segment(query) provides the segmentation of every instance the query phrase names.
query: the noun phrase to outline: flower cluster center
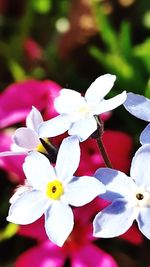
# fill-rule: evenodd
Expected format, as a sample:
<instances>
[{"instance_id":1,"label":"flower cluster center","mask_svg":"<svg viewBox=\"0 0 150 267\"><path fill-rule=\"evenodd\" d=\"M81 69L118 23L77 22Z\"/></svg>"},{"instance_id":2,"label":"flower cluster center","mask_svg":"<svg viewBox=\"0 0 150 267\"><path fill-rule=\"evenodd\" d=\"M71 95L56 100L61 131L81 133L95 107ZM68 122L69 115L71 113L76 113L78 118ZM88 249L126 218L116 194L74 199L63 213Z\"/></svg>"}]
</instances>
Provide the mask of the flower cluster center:
<instances>
[{"instance_id":1,"label":"flower cluster center","mask_svg":"<svg viewBox=\"0 0 150 267\"><path fill-rule=\"evenodd\" d=\"M91 110L90 106L86 103L84 103L84 104L78 107L77 112L84 116L89 115L90 115L91 111Z\"/></svg>"},{"instance_id":2,"label":"flower cluster center","mask_svg":"<svg viewBox=\"0 0 150 267\"><path fill-rule=\"evenodd\" d=\"M138 207L146 207L150 206L150 192L149 188L138 188L138 189L135 193L135 201L137 202L135 202Z\"/></svg>"},{"instance_id":3,"label":"flower cluster center","mask_svg":"<svg viewBox=\"0 0 150 267\"><path fill-rule=\"evenodd\" d=\"M64 191L62 183L58 180L53 180L55 181L50 182L47 184L46 193L47 197L51 199L56 200L61 199L59 198L63 195Z\"/></svg>"}]
</instances>

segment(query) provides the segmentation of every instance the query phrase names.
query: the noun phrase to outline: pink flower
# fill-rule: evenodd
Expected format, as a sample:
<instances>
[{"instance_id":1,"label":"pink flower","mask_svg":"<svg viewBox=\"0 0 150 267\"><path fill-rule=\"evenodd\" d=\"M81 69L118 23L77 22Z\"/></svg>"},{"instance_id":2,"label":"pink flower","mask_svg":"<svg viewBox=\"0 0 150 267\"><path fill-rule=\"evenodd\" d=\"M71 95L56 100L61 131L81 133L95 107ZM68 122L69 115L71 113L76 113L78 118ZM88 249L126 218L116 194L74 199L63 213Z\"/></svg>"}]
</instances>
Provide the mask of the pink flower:
<instances>
[{"instance_id":1,"label":"pink flower","mask_svg":"<svg viewBox=\"0 0 150 267\"><path fill-rule=\"evenodd\" d=\"M120 238L129 242L136 245L140 245L143 241L143 236L136 225L133 225L128 231L119 237Z\"/></svg>"},{"instance_id":2,"label":"pink flower","mask_svg":"<svg viewBox=\"0 0 150 267\"><path fill-rule=\"evenodd\" d=\"M0 95L0 129L14 124L19 122L23 122L33 106L35 106L39 111L43 111L45 118L49 118L54 116L57 114L54 108L53 103L54 98L58 95L60 88L58 84L52 81L27 80L19 83L15 83L7 87Z\"/></svg>"},{"instance_id":3,"label":"pink flower","mask_svg":"<svg viewBox=\"0 0 150 267\"><path fill-rule=\"evenodd\" d=\"M22 122L24 126L24 124L27 116L31 110L33 105L42 111L45 119L53 117L57 114L54 108L53 103L54 98L59 94L60 86L56 83L52 81L27 80L19 83L15 83L7 87L0 95L0 128L2 128L13 125L13 124ZM6 171L8 171L10 175L10 179L15 182L23 183L24 175L22 169L22 165L24 160L24 156L12 156L8 157L0 157L0 167ZM7 151L11 150L12 140L12 133L4 132L0 132L0 152Z\"/></svg>"},{"instance_id":4,"label":"pink flower","mask_svg":"<svg viewBox=\"0 0 150 267\"><path fill-rule=\"evenodd\" d=\"M41 226L42 222L39 219L38 223L26 226L22 226L20 229L20 233L25 235L29 235L40 240L38 245L28 250L21 255L17 260L14 267L30 267L30 266L43 267L49 266L60 267L64 265L66 259L69 259L71 263L70 266L75 267L81 266L82 267L117 267L117 265L113 258L107 253L102 250L92 243L94 239L92 235L92 224L91 219L101 207L101 202L99 198L96 198L95 200L88 204L83 207L74 209L75 221L75 226L72 232L65 243L61 248L53 244L49 241L45 239L45 235ZM41 239L39 236L39 231L41 234Z\"/></svg>"},{"instance_id":5,"label":"pink flower","mask_svg":"<svg viewBox=\"0 0 150 267\"><path fill-rule=\"evenodd\" d=\"M31 38L27 38L24 43L24 49L25 55L26 55L28 59L33 60L38 60L42 59L42 49L37 42L36 42Z\"/></svg>"},{"instance_id":6,"label":"pink flower","mask_svg":"<svg viewBox=\"0 0 150 267\"><path fill-rule=\"evenodd\" d=\"M112 162L113 167L125 172L128 172L130 164L130 157L132 150L133 146L133 142L131 137L127 134L119 131L107 130L106 130L103 135L103 141L107 152L111 162ZM89 139L84 142L80 143L81 147L81 159L77 174L82 175L90 175L94 173L99 167L101 167L105 166L103 158L100 153L96 142L94 139Z\"/></svg>"}]
</instances>

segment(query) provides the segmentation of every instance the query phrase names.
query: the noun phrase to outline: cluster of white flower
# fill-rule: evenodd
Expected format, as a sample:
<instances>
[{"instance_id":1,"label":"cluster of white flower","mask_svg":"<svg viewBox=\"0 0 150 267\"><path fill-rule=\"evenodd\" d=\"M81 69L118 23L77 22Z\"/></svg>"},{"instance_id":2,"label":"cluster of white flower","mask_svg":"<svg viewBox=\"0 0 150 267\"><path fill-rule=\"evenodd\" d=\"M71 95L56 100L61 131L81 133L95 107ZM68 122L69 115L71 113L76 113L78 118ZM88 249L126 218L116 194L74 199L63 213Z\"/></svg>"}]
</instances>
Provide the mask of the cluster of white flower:
<instances>
[{"instance_id":1,"label":"cluster of white flower","mask_svg":"<svg viewBox=\"0 0 150 267\"><path fill-rule=\"evenodd\" d=\"M142 233L150 239L150 220L148 220L150 212L150 180L147 174L150 168L150 147L148 130L145 130L141 137L142 146L136 153L132 161L130 177L119 171L108 168L99 168L93 176L89 176L75 177L74 174L78 167L80 160L80 142L84 141L96 131L99 126L97 121L98 115L115 108L124 103L126 109L138 117L145 119L144 115L137 115L144 113L146 108L146 119L150 117L150 105L145 98L141 105L140 96L124 92L108 100L104 99L105 95L110 91L116 78L114 75L106 74L96 79L87 90L84 97L79 93L75 91L67 89L62 89L59 96L55 99L55 108L60 115L45 122L37 109L33 107L26 120L26 127L22 127L16 130L13 139L12 150L0 153L0 156L27 154L23 167L26 178L25 184L17 190L10 200L11 204L7 220L14 223L23 225L32 223L45 214L45 226L46 232L50 240L60 246L62 246L74 227L74 220L71 206L79 207L88 203L98 196L111 202L111 204L97 214L94 220L93 225L94 230L93 235L97 237L113 237L123 234L132 224L136 219ZM55 166L50 161L46 156L43 145L47 143L47 138L53 137L61 134L67 131L70 136L65 138L62 142L59 149ZM142 104L143 111L137 112Z\"/></svg>"}]
</instances>

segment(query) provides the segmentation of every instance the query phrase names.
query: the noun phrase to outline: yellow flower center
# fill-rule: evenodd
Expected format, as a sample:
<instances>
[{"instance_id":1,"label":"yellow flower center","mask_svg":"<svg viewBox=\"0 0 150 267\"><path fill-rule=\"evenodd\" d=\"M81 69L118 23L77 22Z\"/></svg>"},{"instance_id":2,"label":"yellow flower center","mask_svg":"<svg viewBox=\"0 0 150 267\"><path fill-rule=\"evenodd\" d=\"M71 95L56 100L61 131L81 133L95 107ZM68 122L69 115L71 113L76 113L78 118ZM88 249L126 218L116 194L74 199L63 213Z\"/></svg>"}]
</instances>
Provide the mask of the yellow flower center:
<instances>
[{"instance_id":1,"label":"yellow flower center","mask_svg":"<svg viewBox=\"0 0 150 267\"><path fill-rule=\"evenodd\" d=\"M41 144L43 143L38 143L40 144L36 147L36 151L46 154L47 154L47 152L43 145ZM44 138L44 140L45 142L49 143L49 142L48 138Z\"/></svg>"},{"instance_id":2,"label":"yellow flower center","mask_svg":"<svg viewBox=\"0 0 150 267\"><path fill-rule=\"evenodd\" d=\"M53 199L53 200L57 200L60 199L61 195L63 195L64 191L63 186L61 182L57 180L53 180L55 181L50 182L47 184L46 193L47 197Z\"/></svg>"},{"instance_id":3,"label":"yellow flower center","mask_svg":"<svg viewBox=\"0 0 150 267\"><path fill-rule=\"evenodd\" d=\"M84 116L90 116L92 114L91 111L91 107L86 103L84 103L84 104L78 107L76 111L79 115L80 113L80 116L86 117Z\"/></svg>"}]
</instances>

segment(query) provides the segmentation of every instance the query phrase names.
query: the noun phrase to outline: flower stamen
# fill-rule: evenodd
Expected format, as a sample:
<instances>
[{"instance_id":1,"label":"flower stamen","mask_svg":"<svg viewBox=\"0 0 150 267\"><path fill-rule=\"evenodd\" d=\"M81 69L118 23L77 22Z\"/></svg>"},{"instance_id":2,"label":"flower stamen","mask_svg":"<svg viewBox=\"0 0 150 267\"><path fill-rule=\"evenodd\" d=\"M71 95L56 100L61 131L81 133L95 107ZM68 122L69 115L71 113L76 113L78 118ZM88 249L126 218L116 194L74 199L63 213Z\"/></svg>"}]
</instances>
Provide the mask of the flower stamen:
<instances>
[{"instance_id":1,"label":"flower stamen","mask_svg":"<svg viewBox=\"0 0 150 267\"><path fill-rule=\"evenodd\" d=\"M47 154L47 152L45 148L42 143L39 143L37 147L36 146L36 151L46 154ZM48 143L48 141L49 143L48 138L44 138L44 141Z\"/></svg>"},{"instance_id":2,"label":"flower stamen","mask_svg":"<svg viewBox=\"0 0 150 267\"><path fill-rule=\"evenodd\" d=\"M137 193L136 196L137 199L140 200L144 199L144 195L140 193Z\"/></svg>"},{"instance_id":3,"label":"flower stamen","mask_svg":"<svg viewBox=\"0 0 150 267\"><path fill-rule=\"evenodd\" d=\"M55 181L50 182L47 184L46 193L47 197L53 199L53 200L57 200L60 199L61 195L63 195L64 191L63 186L61 182L57 180L53 180Z\"/></svg>"}]
</instances>

